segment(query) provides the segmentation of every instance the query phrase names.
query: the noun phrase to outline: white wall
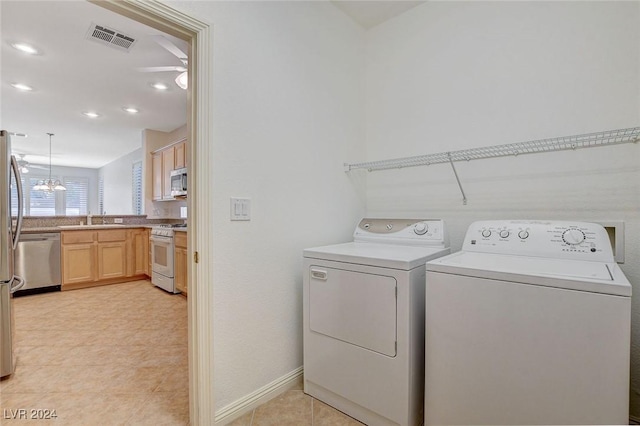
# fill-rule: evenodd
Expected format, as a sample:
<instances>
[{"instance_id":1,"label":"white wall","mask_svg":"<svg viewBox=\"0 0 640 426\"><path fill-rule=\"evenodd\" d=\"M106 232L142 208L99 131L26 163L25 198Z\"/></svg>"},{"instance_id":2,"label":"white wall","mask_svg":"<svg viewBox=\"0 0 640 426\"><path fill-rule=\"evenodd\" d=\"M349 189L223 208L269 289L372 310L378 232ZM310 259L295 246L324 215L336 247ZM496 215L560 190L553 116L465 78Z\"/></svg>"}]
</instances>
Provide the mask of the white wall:
<instances>
[{"instance_id":1,"label":"white wall","mask_svg":"<svg viewBox=\"0 0 640 426\"><path fill-rule=\"evenodd\" d=\"M640 125L640 2L428 2L367 32L366 81L366 128L367 154L362 160L377 160L636 126ZM455 163L469 201L464 207L450 166L442 165L370 173L367 177L367 211L368 215L445 218L450 229L452 250L459 250L466 228L473 220L511 218L595 220L611 219L625 220L626 262L622 267L634 287L632 314L632 414L640 417L640 217L640 147L636 144L584 150Z\"/></svg>"},{"instance_id":2,"label":"white wall","mask_svg":"<svg viewBox=\"0 0 640 426\"><path fill-rule=\"evenodd\" d=\"M216 160L210 182L214 206L214 229L213 265L215 305L214 343L216 410L226 406L302 366L302 248L349 240L355 223L364 211L364 197L343 170L342 161L356 158L363 149L363 31L329 2L196 2L166 1L170 6L212 24L213 69L213 155ZM251 222L230 222L229 197L251 198Z\"/></svg>"},{"instance_id":3,"label":"white wall","mask_svg":"<svg viewBox=\"0 0 640 426\"><path fill-rule=\"evenodd\" d=\"M104 210L110 215L116 214L129 215L133 214L133 177L132 172L134 163L142 160L142 149L140 148L107 164L98 170L99 177L102 177L104 186ZM103 213L96 210L96 214Z\"/></svg>"}]
</instances>

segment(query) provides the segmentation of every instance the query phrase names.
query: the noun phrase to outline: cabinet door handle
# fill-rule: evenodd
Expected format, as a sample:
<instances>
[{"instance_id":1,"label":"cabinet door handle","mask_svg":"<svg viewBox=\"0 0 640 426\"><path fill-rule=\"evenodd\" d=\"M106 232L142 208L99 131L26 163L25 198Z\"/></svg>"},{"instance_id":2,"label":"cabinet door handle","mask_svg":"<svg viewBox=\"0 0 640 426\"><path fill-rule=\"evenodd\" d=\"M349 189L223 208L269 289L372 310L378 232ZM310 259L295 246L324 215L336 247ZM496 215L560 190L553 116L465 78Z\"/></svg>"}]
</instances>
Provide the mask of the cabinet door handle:
<instances>
[{"instance_id":1,"label":"cabinet door handle","mask_svg":"<svg viewBox=\"0 0 640 426\"><path fill-rule=\"evenodd\" d=\"M311 278L314 279L326 281L327 279L327 271L318 269L311 268Z\"/></svg>"}]
</instances>

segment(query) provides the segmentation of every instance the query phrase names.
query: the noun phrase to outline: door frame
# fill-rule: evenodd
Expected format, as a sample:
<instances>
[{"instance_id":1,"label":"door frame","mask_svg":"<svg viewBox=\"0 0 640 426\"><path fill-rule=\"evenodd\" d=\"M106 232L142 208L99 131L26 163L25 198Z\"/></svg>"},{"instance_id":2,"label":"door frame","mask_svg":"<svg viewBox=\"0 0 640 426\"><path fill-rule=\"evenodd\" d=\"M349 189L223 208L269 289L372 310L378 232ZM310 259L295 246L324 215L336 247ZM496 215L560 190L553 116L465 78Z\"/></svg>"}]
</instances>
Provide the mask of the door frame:
<instances>
[{"instance_id":1,"label":"door frame","mask_svg":"<svg viewBox=\"0 0 640 426\"><path fill-rule=\"evenodd\" d=\"M189 140L189 172L192 177L189 182L189 196L187 200L189 233L188 246L188 256L191 260L187 268L189 292L188 301L189 392L189 416L191 425L211 425L215 423L213 351L213 287L211 258L213 251L212 229L213 215L210 177L212 173L211 125L210 118L212 111L211 92L212 70L212 50L209 25L155 0L86 0L92 3L189 42L188 58L189 86L187 90L187 136Z\"/></svg>"}]
</instances>

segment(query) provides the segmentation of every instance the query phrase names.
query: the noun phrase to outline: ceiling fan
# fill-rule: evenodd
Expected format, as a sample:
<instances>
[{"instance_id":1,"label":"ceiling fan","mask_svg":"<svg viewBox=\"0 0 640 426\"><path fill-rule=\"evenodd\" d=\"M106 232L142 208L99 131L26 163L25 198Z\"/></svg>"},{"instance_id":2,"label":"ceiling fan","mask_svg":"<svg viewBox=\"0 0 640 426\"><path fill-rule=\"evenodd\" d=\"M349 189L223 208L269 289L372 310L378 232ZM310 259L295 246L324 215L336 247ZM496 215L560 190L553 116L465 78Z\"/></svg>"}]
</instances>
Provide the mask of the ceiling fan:
<instances>
[{"instance_id":1,"label":"ceiling fan","mask_svg":"<svg viewBox=\"0 0 640 426\"><path fill-rule=\"evenodd\" d=\"M42 169L47 170L47 167L33 164L30 163L24 159L25 155L26 154L17 154L18 158L17 162L20 170L20 172L24 174L29 173L29 169L33 168L34 169Z\"/></svg>"},{"instance_id":2,"label":"ceiling fan","mask_svg":"<svg viewBox=\"0 0 640 426\"><path fill-rule=\"evenodd\" d=\"M175 83L182 89L186 90L188 86L188 75L187 70L188 58L187 54L162 35L152 35L151 38L157 43L178 58L182 62L182 66L167 66L145 67L136 69L141 72L169 72L176 71L180 73L175 79Z\"/></svg>"}]
</instances>

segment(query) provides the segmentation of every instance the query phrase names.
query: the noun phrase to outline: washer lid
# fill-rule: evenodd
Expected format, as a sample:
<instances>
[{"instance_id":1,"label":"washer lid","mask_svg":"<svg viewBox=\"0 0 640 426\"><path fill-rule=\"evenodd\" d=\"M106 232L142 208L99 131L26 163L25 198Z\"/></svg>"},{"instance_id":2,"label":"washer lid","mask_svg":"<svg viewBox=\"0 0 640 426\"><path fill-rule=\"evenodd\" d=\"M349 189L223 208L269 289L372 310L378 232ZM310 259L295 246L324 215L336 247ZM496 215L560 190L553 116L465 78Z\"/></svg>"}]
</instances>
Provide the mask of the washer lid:
<instances>
[{"instance_id":1,"label":"washer lid","mask_svg":"<svg viewBox=\"0 0 640 426\"><path fill-rule=\"evenodd\" d=\"M410 270L422 265L428 261L450 253L450 249L442 247L429 247L407 246L392 244L381 244L362 242L352 242L341 244L305 249L303 253L304 257L325 260L403 270Z\"/></svg>"},{"instance_id":2,"label":"washer lid","mask_svg":"<svg viewBox=\"0 0 640 426\"><path fill-rule=\"evenodd\" d=\"M438 272L536 285L607 294L623 296L631 296L631 285L617 264L613 263L583 261L494 254L462 251L427 263L427 271Z\"/></svg>"}]
</instances>

